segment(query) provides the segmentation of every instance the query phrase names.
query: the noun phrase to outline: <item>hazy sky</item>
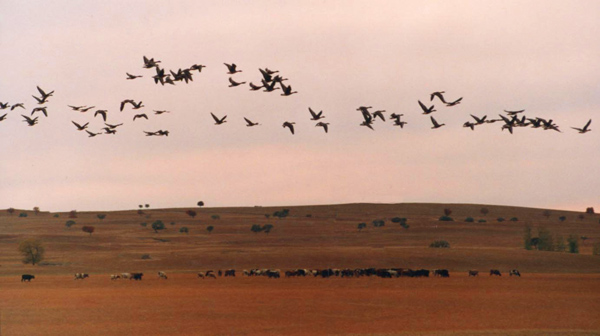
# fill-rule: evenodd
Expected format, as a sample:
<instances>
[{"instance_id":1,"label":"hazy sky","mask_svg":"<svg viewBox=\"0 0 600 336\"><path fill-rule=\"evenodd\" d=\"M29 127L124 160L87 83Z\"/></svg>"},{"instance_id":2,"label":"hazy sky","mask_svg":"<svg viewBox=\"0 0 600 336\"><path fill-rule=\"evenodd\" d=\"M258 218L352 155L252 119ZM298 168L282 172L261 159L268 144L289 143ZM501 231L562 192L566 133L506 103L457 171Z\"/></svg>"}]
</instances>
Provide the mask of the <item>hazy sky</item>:
<instances>
[{"instance_id":1,"label":"hazy sky","mask_svg":"<svg viewBox=\"0 0 600 336\"><path fill-rule=\"evenodd\" d=\"M40 208L53 211L130 209L147 202L153 207L188 207L203 199L207 206L293 205L359 202L422 202L498 204L583 210L588 206L600 207L600 1L74 1L0 1L0 102L24 102L27 109L3 110L9 116L0 125L0 208ZM472 114L496 119L502 110L526 109L526 116L553 119L564 133L519 127L511 136L499 123L483 125L472 131L461 126ZM252 92L247 85L230 88L224 62L235 63L244 71L233 76L236 81L260 82L259 66L278 70L299 93L285 98L280 93ZM196 63L208 66L189 83L162 86L153 84L154 70L143 69L142 55L158 59L166 69L186 68ZM89 129L98 132L104 124L90 112L72 112L66 105L91 105L108 110L108 123L125 123L116 134L88 138L86 133L77 131L71 122L90 122ZM404 115L405 129L377 120L374 131L359 126L363 118L356 108L364 104ZM462 104L449 108L434 100L437 111L432 114L444 127L432 131L429 116L423 115L417 100L429 102L429 93L443 89L449 99L464 97ZM28 128L20 114L28 115L35 106L36 85L55 92L47 104L49 116ZM327 135L310 120L308 106L323 112L330 127ZM125 99L143 100L145 107L135 112L130 106L119 113L120 102ZM569 127L582 127L591 118L593 131L582 136ZM145 137L143 131L170 130L170 137ZM209 113L228 116L225 124L216 127ZM284 121L296 122L295 136L281 126ZM134 113L147 112L149 119L132 121ZM247 128L242 116L263 125ZM126 72L145 77L126 81ZM151 112L160 109L173 111L159 116Z\"/></svg>"}]
</instances>

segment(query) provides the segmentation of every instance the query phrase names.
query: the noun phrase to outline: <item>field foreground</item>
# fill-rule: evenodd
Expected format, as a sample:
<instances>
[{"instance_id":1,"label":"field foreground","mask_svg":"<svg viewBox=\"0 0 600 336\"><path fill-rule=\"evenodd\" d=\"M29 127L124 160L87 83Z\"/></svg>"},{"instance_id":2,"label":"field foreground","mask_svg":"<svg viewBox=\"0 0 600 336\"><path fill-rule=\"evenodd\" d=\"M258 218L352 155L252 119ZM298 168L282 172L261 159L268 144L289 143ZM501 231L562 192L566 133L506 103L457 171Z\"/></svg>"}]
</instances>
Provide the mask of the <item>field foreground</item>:
<instances>
[{"instance_id":1,"label":"field foreground","mask_svg":"<svg viewBox=\"0 0 600 336\"><path fill-rule=\"evenodd\" d=\"M0 277L0 335L114 335L118 334L153 335L299 335L332 334L359 335L371 334L388 335L423 335L430 334L453 335L600 335L600 292L597 288L600 281L600 274L524 274L522 278L481 276L474 278L459 273L447 279L435 278L401 278L397 279L365 278L352 279L334 278L327 279L315 278L274 279L237 277L201 280L190 273L174 273L166 280L159 280L155 274L147 274L142 282L123 280L111 281L107 274L96 274L83 281L76 281L67 275L41 276L29 283L23 283L12 277Z\"/></svg>"}]
</instances>

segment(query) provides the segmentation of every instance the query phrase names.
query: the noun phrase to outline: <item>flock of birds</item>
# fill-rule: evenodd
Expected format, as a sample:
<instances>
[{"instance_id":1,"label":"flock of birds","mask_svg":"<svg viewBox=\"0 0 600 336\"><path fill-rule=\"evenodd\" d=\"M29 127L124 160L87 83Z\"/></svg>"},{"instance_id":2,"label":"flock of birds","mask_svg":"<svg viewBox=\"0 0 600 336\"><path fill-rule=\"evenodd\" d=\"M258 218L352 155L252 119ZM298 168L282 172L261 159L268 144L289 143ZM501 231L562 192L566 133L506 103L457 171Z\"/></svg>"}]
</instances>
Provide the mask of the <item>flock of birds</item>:
<instances>
[{"instance_id":1,"label":"flock of birds","mask_svg":"<svg viewBox=\"0 0 600 336\"><path fill-rule=\"evenodd\" d=\"M559 126L554 123L552 119L547 120L539 117L530 118L521 114L526 110L505 111L506 115L499 114L499 118L493 119L486 115L479 117L471 114L472 120L466 121L462 126L473 130L480 125L498 122L502 123L501 130L508 130L512 135L514 128L525 127L538 128L560 132ZM144 69L155 69L156 74L152 78L155 84L172 85L183 82L188 83L193 80L193 71L201 72L205 65L195 64L187 68L166 72L160 65L161 61L143 56ZM281 89L281 96L288 96L298 93L283 82L289 80L278 75L279 71L274 71L266 68L259 69L261 76L259 85L249 82L250 91L272 92ZM94 118L101 117L105 127L101 128L102 133L88 130L89 122L84 123L72 122L77 131L85 131L90 138L103 134L117 134L117 129L124 123L112 124L107 123L108 109L96 109L93 114ZM360 126L365 126L374 131L373 125L376 120L386 121L385 110L376 110L371 113L372 106L360 106L356 110L361 112L363 120ZM38 124L40 113L48 118L48 106L38 106L32 109L30 115L21 115L28 126L34 126ZM437 91L430 94L430 103L437 99L447 107L452 107L461 103L463 97L450 101L446 99L444 91ZM235 64L224 63L229 75L229 87L237 87L248 82L234 80L233 75L242 72ZM326 134L329 129L329 123L321 121L325 117L322 111L316 112L309 106L308 109L312 121L317 121L314 127L322 127ZM45 105L53 95L54 91L47 92L37 85L39 96L32 95L38 105ZM125 98L120 104L120 112L124 110L128 104L136 111L144 107L143 102ZM402 120L403 114L390 113L389 120L393 120L393 126L403 127L408 123ZM24 103L18 103L12 104L0 102L0 111L8 109L12 111L18 108L26 109ZM429 115L436 112L435 105L428 106L419 100L417 101L424 115ZM95 106L77 105L67 105L74 111L85 113L96 108ZM161 129L156 131L143 131L146 136L168 136L170 131ZM215 125L221 125L227 122L227 115L220 117L211 112ZM591 119L582 127L570 127L582 134L590 131ZM295 122L285 121L281 126L290 130L291 134L295 133ZM446 125L437 121L434 117L430 116L433 130L440 128ZM147 113L138 113L133 116L132 121L139 119L149 119ZM252 127L262 125L245 117L246 127ZM135 80L144 76L127 73L127 80ZM171 112L167 110L153 110L155 116ZM8 113L0 116L0 122L6 120Z\"/></svg>"}]
</instances>

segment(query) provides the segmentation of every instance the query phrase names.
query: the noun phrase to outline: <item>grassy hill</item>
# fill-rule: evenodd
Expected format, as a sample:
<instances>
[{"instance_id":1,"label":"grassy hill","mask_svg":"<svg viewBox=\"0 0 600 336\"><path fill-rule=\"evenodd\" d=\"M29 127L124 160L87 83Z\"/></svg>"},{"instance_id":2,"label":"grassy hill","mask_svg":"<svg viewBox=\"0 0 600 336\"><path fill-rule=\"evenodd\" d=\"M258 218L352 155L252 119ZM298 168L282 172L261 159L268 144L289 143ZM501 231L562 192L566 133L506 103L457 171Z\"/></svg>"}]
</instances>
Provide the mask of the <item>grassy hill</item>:
<instances>
[{"instance_id":1,"label":"grassy hill","mask_svg":"<svg viewBox=\"0 0 600 336\"><path fill-rule=\"evenodd\" d=\"M549 217L544 216L545 209L469 204L342 204L344 205L290 206L288 217L275 219L271 214L285 207L255 207L144 209L141 215L137 210L106 212L80 212L73 220L77 223L68 229L65 225L70 213L53 213L16 210L12 215L5 210L0 210L0 275L12 275L34 271L38 274L64 274L77 272L110 273L133 271L189 271L232 268L331 268L378 267L445 268L453 272L462 272L471 269L485 270L518 268L524 273L600 273L600 256L592 256L592 245L600 241L600 215L584 215L583 219L578 218L583 212L551 210ZM580 244L580 254L523 250L523 235L525 226L531 226L535 236L538 228L546 228L556 237L560 234L565 240L570 234L589 238ZM27 238L39 238L46 247L46 258L40 266L23 265L17 250L18 243ZM273 231L253 233L250 229L254 223L261 226L272 223ZM436 249L427 247L435 240L447 240L451 247L447 249ZM410 227L406 229L390 220L394 217L406 217ZM164 222L166 229L155 233L150 226L157 220ZM453 222L438 221L445 209L450 209ZM91 236L80 229L85 225L95 226L95 231ZM372 220L385 220L385 227L373 227ZM198 213L193 219L185 213L191 209ZM367 227L359 232L357 224L365 221ZM181 227L188 227L188 234L178 232ZM468 216L476 219L472 224L464 221ZM490 211L485 215L479 210L484 207ZM106 219L100 220L97 214L106 214ZM206 229L209 225L215 228L210 234ZM28 217L18 217L23 211ZM141 259L147 253L151 259ZM565 216L566 220L560 221L559 216ZM519 221L508 221L515 216ZM500 216L506 221L497 222Z\"/></svg>"}]
</instances>

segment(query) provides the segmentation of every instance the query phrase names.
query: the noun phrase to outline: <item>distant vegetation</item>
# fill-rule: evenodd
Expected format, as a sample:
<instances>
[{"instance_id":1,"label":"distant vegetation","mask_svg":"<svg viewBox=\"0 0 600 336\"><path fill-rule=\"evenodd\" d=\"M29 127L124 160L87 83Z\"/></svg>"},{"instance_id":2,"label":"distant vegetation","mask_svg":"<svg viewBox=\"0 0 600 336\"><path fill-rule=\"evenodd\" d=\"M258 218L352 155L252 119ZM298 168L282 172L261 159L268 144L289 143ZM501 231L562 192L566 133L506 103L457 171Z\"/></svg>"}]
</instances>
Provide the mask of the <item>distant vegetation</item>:
<instances>
[{"instance_id":1,"label":"distant vegetation","mask_svg":"<svg viewBox=\"0 0 600 336\"><path fill-rule=\"evenodd\" d=\"M77 218L77 211L75 210L71 210L69 213L69 218Z\"/></svg>"},{"instance_id":2,"label":"distant vegetation","mask_svg":"<svg viewBox=\"0 0 600 336\"><path fill-rule=\"evenodd\" d=\"M374 227L381 227L385 226L385 221L383 220L373 220L372 223Z\"/></svg>"},{"instance_id":3,"label":"distant vegetation","mask_svg":"<svg viewBox=\"0 0 600 336\"><path fill-rule=\"evenodd\" d=\"M498 217L500 218L497 218L497 222L502 222L506 220L502 217Z\"/></svg>"},{"instance_id":4,"label":"distant vegetation","mask_svg":"<svg viewBox=\"0 0 600 336\"><path fill-rule=\"evenodd\" d=\"M22 218L28 217L28 214L23 212L19 214L19 217L24 217Z\"/></svg>"},{"instance_id":5,"label":"distant vegetation","mask_svg":"<svg viewBox=\"0 0 600 336\"><path fill-rule=\"evenodd\" d=\"M288 216L289 214L289 209L284 209L280 211L276 211L273 213L273 217L284 218Z\"/></svg>"},{"instance_id":6,"label":"distant vegetation","mask_svg":"<svg viewBox=\"0 0 600 336\"><path fill-rule=\"evenodd\" d=\"M36 206L36 207L33 208L33 211L36 216L39 214L40 210L40 208Z\"/></svg>"},{"instance_id":7,"label":"distant vegetation","mask_svg":"<svg viewBox=\"0 0 600 336\"><path fill-rule=\"evenodd\" d=\"M204 206L204 202L203 201L199 201L197 204L198 207L200 207Z\"/></svg>"},{"instance_id":8,"label":"distant vegetation","mask_svg":"<svg viewBox=\"0 0 600 336\"><path fill-rule=\"evenodd\" d=\"M550 231L543 227L539 228L537 237L532 237L532 228L526 225L524 232L524 248L527 250L531 250L536 249L540 251L548 251L563 252L567 251L570 253L579 253L579 237L575 235L570 235L567 240L567 244L562 236L558 235L554 236Z\"/></svg>"},{"instance_id":9,"label":"distant vegetation","mask_svg":"<svg viewBox=\"0 0 600 336\"><path fill-rule=\"evenodd\" d=\"M566 216L560 216L559 219L559 221L563 222L567 219Z\"/></svg>"},{"instance_id":10,"label":"distant vegetation","mask_svg":"<svg viewBox=\"0 0 600 336\"><path fill-rule=\"evenodd\" d=\"M593 249L592 251L593 255L595 255L600 256L600 242L598 242L593 245Z\"/></svg>"},{"instance_id":11,"label":"distant vegetation","mask_svg":"<svg viewBox=\"0 0 600 336\"><path fill-rule=\"evenodd\" d=\"M510 218L510 221L515 222L519 221L518 220L518 218L517 217L514 217Z\"/></svg>"},{"instance_id":12,"label":"distant vegetation","mask_svg":"<svg viewBox=\"0 0 600 336\"><path fill-rule=\"evenodd\" d=\"M72 220L67 220L69 221L66 221L65 225L68 229L69 228L74 225L76 224L76 222Z\"/></svg>"},{"instance_id":13,"label":"distant vegetation","mask_svg":"<svg viewBox=\"0 0 600 336\"><path fill-rule=\"evenodd\" d=\"M39 264L39 262L43 260L45 251L45 249L41 241L36 239L28 239L23 241L19 245L18 250L23 256L22 262L25 264L33 264L31 265Z\"/></svg>"},{"instance_id":14,"label":"distant vegetation","mask_svg":"<svg viewBox=\"0 0 600 336\"><path fill-rule=\"evenodd\" d=\"M15 211L15 209L11 207L12 208L7 209L7 212L10 214L8 215L12 215Z\"/></svg>"},{"instance_id":15,"label":"distant vegetation","mask_svg":"<svg viewBox=\"0 0 600 336\"><path fill-rule=\"evenodd\" d=\"M218 220L220 219L220 215L218 215L214 214L216 215L211 215L211 218L214 220Z\"/></svg>"},{"instance_id":16,"label":"distant vegetation","mask_svg":"<svg viewBox=\"0 0 600 336\"><path fill-rule=\"evenodd\" d=\"M106 218L106 214L97 214L97 218L101 220L105 219Z\"/></svg>"},{"instance_id":17,"label":"distant vegetation","mask_svg":"<svg viewBox=\"0 0 600 336\"><path fill-rule=\"evenodd\" d=\"M53 217L55 218L59 218L60 217L59 214L54 214Z\"/></svg>"},{"instance_id":18,"label":"distant vegetation","mask_svg":"<svg viewBox=\"0 0 600 336\"><path fill-rule=\"evenodd\" d=\"M367 224L366 226L366 223L362 222L364 223L359 223L357 227L359 231L360 231L365 228L366 228Z\"/></svg>"},{"instance_id":19,"label":"distant vegetation","mask_svg":"<svg viewBox=\"0 0 600 336\"><path fill-rule=\"evenodd\" d=\"M441 216L439 219L439 221L453 221L455 220L451 217L444 215L445 216Z\"/></svg>"},{"instance_id":20,"label":"distant vegetation","mask_svg":"<svg viewBox=\"0 0 600 336\"><path fill-rule=\"evenodd\" d=\"M165 229L165 225L164 224L161 220L156 220L158 221L153 222L151 226L152 228L155 232L156 234L159 230L163 230Z\"/></svg>"},{"instance_id":21,"label":"distant vegetation","mask_svg":"<svg viewBox=\"0 0 600 336\"><path fill-rule=\"evenodd\" d=\"M255 233L261 232L270 233L274 226L271 224L265 224L265 225L261 227L261 226L257 224L253 224L251 228L251 231Z\"/></svg>"},{"instance_id":22,"label":"distant vegetation","mask_svg":"<svg viewBox=\"0 0 600 336\"><path fill-rule=\"evenodd\" d=\"M91 235L95 230L96 229L92 226L83 226L82 229L82 231L90 234L90 237Z\"/></svg>"},{"instance_id":23,"label":"distant vegetation","mask_svg":"<svg viewBox=\"0 0 600 336\"><path fill-rule=\"evenodd\" d=\"M465 220L465 222L473 223L474 222L474 218L472 217L467 217Z\"/></svg>"},{"instance_id":24,"label":"distant vegetation","mask_svg":"<svg viewBox=\"0 0 600 336\"><path fill-rule=\"evenodd\" d=\"M181 227L179 230L180 233L184 233L188 234L189 233L189 229L186 227Z\"/></svg>"},{"instance_id":25,"label":"distant vegetation","mask_svg":"<svg viewBox=\"0 0 600 336\"><path fill-rule=\"evenodd\" d=\"M447 241L443 240L437 240L433 242L428 246L431 248L450 248L450 244Z\"/></svg>"},{"instance_id":26,"label":"distant vegetation","mask_svg":"<svg viewBox=\"0 0 600 336\"><path fill-rule=\"evenodd\" d=\"M586 208L586 214L593 214L591 215L595 214L594 208L593 207L590 207Z\"/></svg>"},{"instance_id":27,"label":"distant vegetation","mask_svg":"<svg viewBox=\"0 0 600 336\"><path fill-rule=\"evenodd\" d=\"M548 219L551 215L551 211L549 210L544 210L542 213L542 215Z\"/></svg>"},{"instance_id":28,"label":"distant vegetation","mask_svg":"<svg viewBox=\"0 0 600 336\"><path fill-rule=\"evenodd\" d=\"M209 226L205 229L207 230L209 234L214 230L214 227L213 226Z\"/></svg>"},{"instance_id":29,"label":"distant vegetation","mask_svg":"<svg viewBox=\"0 0 600 336\"><path fill-rule=\"evenodd\" d=\"M143 227L146 227L147 225L147 223L145 222L139 224Z\"/></svg>"},{"instance_id":30,"label":"distant vegetation","mask_svg":"<svg viewBox=\"0 0 600 336\"><path fill-rule=\"evenodd\" d=\"M186 214L189 216L193 218L195 218L196 214L197 215L196 211L192 210L188 210L187 209Z\"/></svg>"},{"instance_id":31,"label":"distant vegetation","mask_svg":"<svg viewBox=\"0 0 600 336\"><path fill-rule=\"evenodd\" d=\"M484 215L485 216L487 216L488 212L489 214L489 209L485 207L483 207L480 209L480 213Z\"/></svg>"},{"instance_id":32,"label":"distant vegetation","mask_svg":"<svg viewBox=\"0 0 600 336\"><path fill-rule=\"evenodd\" d=\"M485 223L488 221L484 219L480 219L479 218L478 223Z\"/></svg>"},{"instance_id":33,"label":"distant vegetation","mask_svg":"<svg viewBox=\"0 0 600 336\"><path fill-rule=\"evenodd\" d=\"M151 259L151 258L150 254L143 254L141 257L141 259L146 260Z\"/></svg>"},{"instance_id":34,"label":"distant vegetation","mask_svg":"<svg viewBox=\"0 0 600 336\"><path fill-rule=\"evenodd\" d=\"M448 208L445 208L444 211L445 216L450 216L452 214L452 210Z\"/></svg>"}]
</instances>

